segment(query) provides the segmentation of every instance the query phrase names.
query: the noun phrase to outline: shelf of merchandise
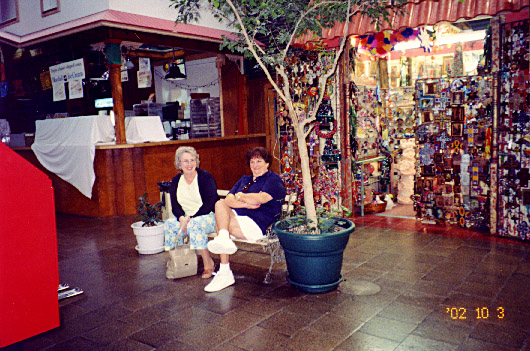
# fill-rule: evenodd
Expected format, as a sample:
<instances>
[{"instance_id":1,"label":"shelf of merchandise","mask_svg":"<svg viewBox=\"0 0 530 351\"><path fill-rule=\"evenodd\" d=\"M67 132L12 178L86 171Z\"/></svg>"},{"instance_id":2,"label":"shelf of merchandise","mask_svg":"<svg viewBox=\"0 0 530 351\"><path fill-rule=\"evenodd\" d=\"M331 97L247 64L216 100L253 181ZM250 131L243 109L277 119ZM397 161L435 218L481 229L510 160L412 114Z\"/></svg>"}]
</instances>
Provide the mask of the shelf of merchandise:
<instances>
[{"instance_id":1,"label":"shelf of merchandise","mask_svg":"<svg viewBox=\"0 0 530 351\"><path fill-rule=\"evenodd\" d=\"M369 185L376 183L377 183L381 180L378 179L369 181L367 184L365 184L364 179L364 164L373 163L382 161L387 157L385 156L376 156L378 157L374 157L360 160L354 160L355 164L360 166L360 198L359 196L360 201L361 217L364 216L364 205L365 189L365 185Z\"/></svg>"}]
</instances>

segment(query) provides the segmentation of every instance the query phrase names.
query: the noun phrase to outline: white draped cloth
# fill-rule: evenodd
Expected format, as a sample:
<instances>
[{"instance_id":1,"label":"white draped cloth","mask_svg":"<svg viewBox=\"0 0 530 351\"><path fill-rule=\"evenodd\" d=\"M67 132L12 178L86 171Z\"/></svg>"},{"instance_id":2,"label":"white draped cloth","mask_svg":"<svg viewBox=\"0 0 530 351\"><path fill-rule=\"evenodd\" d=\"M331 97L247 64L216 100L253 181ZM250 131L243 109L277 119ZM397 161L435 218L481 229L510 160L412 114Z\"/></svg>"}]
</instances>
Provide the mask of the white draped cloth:
<instances>
[{"instance_id":1,"label":"white draped cloth","mask_svg":"<svg viewBox=\"0 0 530 351\"><path fill-rule=\"evenodd\" d=\"M96 115L43 120L36 120L35 140L31 147L37 158L44 167L75 187L86 197L92 198L92 188L95 181L94 162L96 143L103 143L112 142L115 138L114 126L109 116L103 115Z\"/></svg>"},{"instance_id":2,"label":"white draped cloth","mask_svg":"<svg viewBox=\"0 0 530 351\"><path fill-rule=\"evenodd\" d=\"M170 140L166 136L160 117L156 116L134 116L132 117L126 117L125 120L126 137L127 143L159 142Z\"/></svg>"}]
</instances>

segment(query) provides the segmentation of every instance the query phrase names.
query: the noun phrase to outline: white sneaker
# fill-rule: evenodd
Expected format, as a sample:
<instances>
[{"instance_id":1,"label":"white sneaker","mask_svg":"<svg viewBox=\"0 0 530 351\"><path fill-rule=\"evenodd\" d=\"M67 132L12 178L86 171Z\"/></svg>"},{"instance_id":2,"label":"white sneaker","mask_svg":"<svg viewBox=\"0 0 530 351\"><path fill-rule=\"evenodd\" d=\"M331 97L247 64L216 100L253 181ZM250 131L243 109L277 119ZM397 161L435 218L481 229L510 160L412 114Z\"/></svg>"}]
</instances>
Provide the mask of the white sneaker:
<instances>
[{"instance_id":1,"label":"white sneaker","mask_svg":"<svg viewBox=\"0 0 530 351\"><path fill-rule=\"evenodd\" d=\"M204 289L207 292L216 292L221 290L235 283L235 280L233 274L231 270L223 272L219 271L217 273L212 280Z\"/></svg>"},{"instance_id":2,"label":"white sneaker","mask_svg":"<svg viewBox=\"0 0 530 351\"><path fill-rule=\"evenodd\" d=\"M212 240L208 242L207 247L209 251L215 254L233 254L237 251L237 247L235 244L231 239L227 238L221 238L219 235Z\"/></svg>"}]
</instances>

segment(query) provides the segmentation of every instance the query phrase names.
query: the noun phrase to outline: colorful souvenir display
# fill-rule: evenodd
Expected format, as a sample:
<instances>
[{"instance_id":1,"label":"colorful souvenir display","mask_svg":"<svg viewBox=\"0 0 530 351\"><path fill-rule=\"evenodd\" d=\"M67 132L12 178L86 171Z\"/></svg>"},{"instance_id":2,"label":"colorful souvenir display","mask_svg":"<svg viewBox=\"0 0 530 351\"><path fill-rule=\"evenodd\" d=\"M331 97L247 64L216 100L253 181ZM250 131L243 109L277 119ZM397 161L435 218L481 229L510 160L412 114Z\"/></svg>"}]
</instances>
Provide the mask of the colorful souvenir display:
<instances>
[{"instance_id":1,"label":"colorful souvenir display","mask_svg":"<svg viewBox=\"0 0 530 351\"><path fill-rule=\"evenodd\" d=\"M459 223L461 226L484 230L488 229L490 199L489 186L489 164L491 159L493 110L492 105L491 79L479 76L445 79L424 79L416 81L416 135L419 146L419 167L420 173L417 177L415 192L420 203L417 207L422 220L429 222Z\"/></svg>"},{"instance_id":2,"label":"colorful souvenir display","mask_svg":"<svg viewBox=\"0 0 530 351\"><path fill-rule=\"evenodd\" d=\"M359 36L359 47L363 50L368 52L374 56L383 56L394 50L395 45L400 42L404 42L418 38L421 30L417 29L406 28L401 30L391 31L385 31L372 34L364 35Z\"/></svg>"},{"instance_id":3,"label":"colorful souvenir display","mask_svg":"<svg viewBox=\"0 0 530 351\"><path fill-rule=\"evenodd\" d=\"M530 110L530 85L529 62L530 58L529 45L529 19L503 24L500 27L500 33L492 33L500 38L499 73L499 104L497 133L498 153L498 188L497 217L496 234L530 241Z\"/></svg>"},{"instance_id":4,"label":"colorful souvenir display","mask_svg":"<svg viewBox=\"0 0 530 351\"><path fill-rule=\"evenodd\" d=\"M309 153L311 174L315 184L314 193L317 204L338 206L340 199L339 193L340 185L337 173L341 159L341 153L335 142L339 137L338 132L338 96L332 80L327 84L323 100L318 110L314 124L314 128L308 130L307 143ZM320 93L318 86L318 78L328 70L332 62L327 50L313 51L293 49L292 54L286 59L290 64L288 69L292 80L292 87L295 98L294 107L300 121L304 120L313 110ZM288 191L299 194L299 199L303 199L303 190L299 164L300 162L296 146L296 138L285 106L280 102L277 108L276 121L280 143L280 152L281 176Z\"/></svg>"},{"instance_id":5,"label":"colorful souvenir display","mask_svg":"<svg viewBox=\"0 0 530 351\"><path fill-rule=\"evenodd\" d=\"M435 32L421 26L419 29L406 28L393 31L388 30L381 32L359 36L359 48L363 51L377 57L383 56L394 50L394 46L398 43L406 42L415 39L419 39L420 45L426 53L432 50L435 39Z\"/></svg>"},{"instance_id":6,"label":"colorful souvenir display","mask_svg":"<svg viewBox=\"0 0 530 351\"><path fill-rule=\"evenodd\" d=\"M356 122L357 128L356 132L357 148L355 158L356 160L360 160L378 156L379 152L380 139L379 132L379 124L380 118L383 113L382 104L377 89L364 86L359 86L358 89L359 109L356 114Z\"/></svg>"},{"instance_id":7,"label":"colorful souvenir display","mask_svg":"<svg viewBox=\"0 0 530 351\"><path fill-rule=\"evenodd\" d=\"M400 140L406 138L413 138L415 135L415 103L414 96L415 94L414 87L403 87L399 88L393 88L385 91L387 111L386 116L386 123L388 126L389 150L400 149Z\"/></svg>"}]
</instances>

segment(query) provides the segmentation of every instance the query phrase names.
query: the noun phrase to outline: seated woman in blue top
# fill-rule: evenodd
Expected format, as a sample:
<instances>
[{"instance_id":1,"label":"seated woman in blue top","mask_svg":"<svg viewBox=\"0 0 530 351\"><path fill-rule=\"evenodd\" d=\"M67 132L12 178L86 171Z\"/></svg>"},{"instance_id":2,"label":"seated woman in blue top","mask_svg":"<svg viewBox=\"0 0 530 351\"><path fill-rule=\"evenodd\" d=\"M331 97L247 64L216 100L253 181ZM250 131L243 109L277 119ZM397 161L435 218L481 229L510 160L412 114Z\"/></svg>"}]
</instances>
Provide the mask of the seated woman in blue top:
<instances>
[{"instance_id":1,"label":"seated woman in blue top","mask_svg":"<svg viewBox=\"0 0 530 351\"><path fill-rule=\"evenodd\" d=\"M216 183L212 176L206 171L198 168L199 164L199 156L194 147L178 147L175 156L175 168L181 172L173 178L168 190L170 195L173 216L165 221L165 249L169 250L176 245L182 245L184 236L188 233L190 240L190 248L198 250L202 257L204 270L201 278L209 278L213 275L214 267L214 262L207 249L208 234L215 232L215 218L214 213L215 203L219 200Z\"/></svg>"},{"instance_id":2,"label":"seated woman in blue top","mask_svg":"<svg viewBox=\"0 0 530 351\"><path fill-rule=\"evenodd\" d=\"M220 254L221 262L219 270L211 282L205 287L205 291L212 292L221 290L235 283L234 277L229 265L229 255L236 252L237 248L230 236L251 242L255 242L262 238L268 225L279 219L286 193L284 185L279 175L268 170L272 158L265 148L257 147L247 152L247 161L253 174L242 177L233 187L225 199L217 202L215 206L216 229L218 234L215 239L210 241L207 247L212 253Z\"/></svg>"}]
</instances>

